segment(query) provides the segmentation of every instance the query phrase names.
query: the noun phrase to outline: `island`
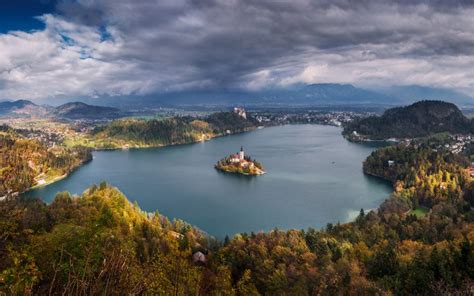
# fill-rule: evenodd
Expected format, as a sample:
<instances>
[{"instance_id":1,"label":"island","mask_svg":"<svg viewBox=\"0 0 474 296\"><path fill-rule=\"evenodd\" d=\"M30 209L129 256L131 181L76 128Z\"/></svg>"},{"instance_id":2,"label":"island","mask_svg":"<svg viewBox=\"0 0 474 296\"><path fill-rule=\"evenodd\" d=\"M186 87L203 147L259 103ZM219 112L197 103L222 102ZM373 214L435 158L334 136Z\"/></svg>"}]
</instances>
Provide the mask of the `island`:
<instances>
[{"instance_id":1,"label":"island","mask_svg":"<svg viewBox=\"0 0 474 296\"><path fill-rule=\"evenodd\" d=\"M250 156L246 156L242 146L240 150L237 154L232 154L218 161L215 166L216 169L224 172L240 174L250 176L257 175L261 175L265 173L262 165L256 160L252 160Z\"/></svg>"},{"instance_id":2,"label":"island","mask_svg":"<svg viewBox=\"0 0 474 296\"><path fill-rule=\"evenodd\" d=\"M199 116L174 116L157 119L143 119L139 118L113 119L118 109L88 105L81 103L70 103L57 107L40 106L28 101L18 101L14 102L0 102L0 201L10 196L16 196L31 189L48 185L64 178L81 165L92 160L92 151L99 150L159 147L200 142L217 137L241 133L257 129L259 122L247 115L243 108L236 108L231 112L220 112ZM95 111L106 119L98 120L92 116Z\"/></svg>"}]
</instances>

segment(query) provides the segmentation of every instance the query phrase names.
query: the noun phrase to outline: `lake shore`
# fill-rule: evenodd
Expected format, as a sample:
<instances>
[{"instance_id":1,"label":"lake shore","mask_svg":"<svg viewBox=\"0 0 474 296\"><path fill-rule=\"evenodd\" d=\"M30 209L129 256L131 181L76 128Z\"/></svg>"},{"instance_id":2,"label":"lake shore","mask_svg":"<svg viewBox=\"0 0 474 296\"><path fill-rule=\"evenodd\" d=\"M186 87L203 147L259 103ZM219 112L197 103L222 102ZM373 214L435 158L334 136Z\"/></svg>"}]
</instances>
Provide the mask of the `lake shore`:
<instances>
[{"instance_id":1,"label":"lake shore","mask_svg":"<svg viewBox=\"0 0 474 296\"><path fill-rule=\"evenodd\" d=\"M223 166L215 165L215 168L220 171L226 173L233 174L237 174L247 176L258 176L262 175L266 173L264 170L257 168L254 170L250 172L247 172L243 171L240 167L232 166L234 165L229 165Z\"/></svg>"},{"instance_id":2,"label":"lake shore","mask_svg":"<svg viewBox=\"0 0 474 296\"><path fill-rule=\"evenodd\" d=\"M347 221L347 211L374 208L394 190L387 182L365 176L361 169L361 163L375 148L369 145L356 145L348 142L341 137L341 128L312 124L267 127L251 133L243 133L229 137L221 137L198 144L125 151L95 151L93 162L76 170L65 179L45 187L33 189L21 197L40 198L49 203L53 201L57 192L68 191L72 194L79 194L95 183L105 181L120 188L146 211L153 212L158 209L164 216L184 220L217 237L243 232L270 230L276 226L282 229L305 228L311 225L318 227L323 226L328 222ZM216 160L242 145L265 166L266 173L260 177L226 173L215 169ZM223 222L216 226L215 215ZM296 217L289 217L288 212L297 213ZM340 179L343 174L352 181Z\"/></svg>"},{"instance_id":3,"label":"lake shore","mask_svg":"<svg viewBox=\"0 0 474 296\"><path fill-rule=\"evenodd\" d=\"M13 192L2 197L0 197L0 201L4 200L5 199L9 196L18 196L22 194L26 193L32 190L48 186L66 178L72 173L79 168L89 162L92 161L92 158L81 162L75 166L68 172L62 175L57 176L43 183L32 186L23 191L19 192Z\"/></svg>"},{"instance_id":4,"label":"lake shore","mask_svg":"<svg viewBox=\"0 0 474 296\"><path fill-rule=\"evenodd\" d=\"M65 174L55 177L48 181L46 181L43 183L35 185L28 189L29 190L46 186L58 181L59 181L65 178L70 174L68 173L66 174ZM74 170L80 167L82 164L72 169Z\"/></svg>"},{"instance_id":5,"label":"lake shore","mask_svg":"<svg viewBox=\"0 0 474 296\"><path fill-rule=\"evenodd\" d=\"M136 146L124 148L125 147L105 148L93 148L89 147L93 151L115 151L117 150L144 149L161 148L173 146L187 145L194 144L211 140L216 138L234 135L250 132L255 130L258 128L253 128L251 129L247 129L243 131L239 132L221 134L217 134L211 137L206 137L193 141L180 143L176 143L155 145L148 145ZM9 194L12 196L17 196L32 190L50 185L66 178L73 172L82 166L94 159L83 162L74 167L71 171L67 173L60 176L55 177L47 182L41 184L37 184L21 192L16 192ZM8 195L0 198L0 201L6 198Z\"/></svg>"}]
</instances>

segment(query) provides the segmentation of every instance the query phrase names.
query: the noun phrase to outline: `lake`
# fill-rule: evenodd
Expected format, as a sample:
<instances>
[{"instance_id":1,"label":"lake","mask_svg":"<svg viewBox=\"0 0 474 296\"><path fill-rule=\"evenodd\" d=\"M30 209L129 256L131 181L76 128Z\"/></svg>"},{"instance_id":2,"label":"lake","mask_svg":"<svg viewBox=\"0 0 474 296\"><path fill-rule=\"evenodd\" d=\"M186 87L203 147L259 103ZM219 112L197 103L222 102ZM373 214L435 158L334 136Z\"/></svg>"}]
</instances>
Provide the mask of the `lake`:
<instances>
[{"instance_id":1,"label":"lake","mask_svg":"<svg viewBox=\"0 0 474 296\"><path fill-rule=\"evenodd\" d=\"M288 125L261 129L251 132L218 138L203 143L148 149L139 149L93 152L94 160L74 171L69 177L48 186L27 192L24 196L39 197L50 203L57 192L64 191L79 194L94 183L98 184L104 180L120 189L132 202L136 201L143 210L152 212L156 210L170 218L182 219L219 238L240 232L267 231L276 227L280 229L304 229L309 227L320 228L329 223L345 222L354 219L361 209L374 209L393 191L390 185L375 178L364 175L362 171L362 161L377 147L373 145L350 143L342 137L340 128L320 125ZM237 152L243 145L245 152L262 163L268 173L262 176L252 177L226 174L213 169L214 164L228 154Z\"/></svg>"}]
</instances>

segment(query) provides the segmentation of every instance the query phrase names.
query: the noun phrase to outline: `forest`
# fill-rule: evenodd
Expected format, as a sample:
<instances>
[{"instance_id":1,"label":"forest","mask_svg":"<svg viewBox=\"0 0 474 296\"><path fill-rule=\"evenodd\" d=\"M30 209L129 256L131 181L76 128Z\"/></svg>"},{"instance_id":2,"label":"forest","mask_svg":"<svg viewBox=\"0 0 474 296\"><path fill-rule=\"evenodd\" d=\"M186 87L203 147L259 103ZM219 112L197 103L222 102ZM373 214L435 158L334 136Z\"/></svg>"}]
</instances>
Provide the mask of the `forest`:
<instances>
[{"instance_id":1,"label":"forest","mask_svg":"<svg viewBox=\"0 0 474 296\"><path fill-rule=\"evenodd\" d=\"M32 199L8 199L0 204L0 290L13 295L44 294L88 295L93 294L214 295L444 295L451 293L469 294L474 284L474 225L472 180L466 173L466 159L461 155L453 155L446 151L434 151L425 145L387 147L373 153L364 164L364 171L388 179L394 186L394 192L377 210L361 212L354 222L342 224L329 224L322 229L288 230L275 229L266 233L244 233L219 241L182 221L170 221L158 213L147 213L131 202L117 189L105 183L92 186L80 196L74 198L68 193L59 193L51 204ZM415 213L419 206L428 210L421 215ZM205 260L195 260L198 251L205 256Z\"/></svg>"},{"instance_id":2,"label":"forest","mask_svg":"<svg viewBox=\"0 0 474 296\"><path fill-rule=\"evenodd\" d=\"M413 138L424 137L443 132L466 134L470 133L474 131L474 126L472 120L465 117L455 104L440 101L420 101L411 105L403 107L397 107L386 110L381 116L372 116L356 120L346 125L344 128L343 134L349 139L356 140L364 139L381 140L392 138Z\"/></svg>"},{"instance_id":3,"label":"forest","mask_svg":"<svg viewBox=\"0 0 474 296\"><path fill-rule=\"evenodd\" d=\"M89 150L82 147L76 147L72 149L68 149L61 147L56 147L53 149L49 149L43 144L35 140L28 139L23 137L10 127L2 126L0 129L0 181L0 196L17 192L22 192L36 185L39 179L48 180L68 173L83 163L93 159Z\"/></svg>"},{"instance_id":4,"label":"forest","mask_svg":"<svg viewBox=\"0 0 474 296\"><path fill-rule=\"evenodd\" d=\"M142 120L136 119L126 119L116 120L99 127L92 131L90 142L94 144L93 148L106 149L122 148L125 144L134 147L152 147L192 143L205 140L230 133L237 133L247 131L256 128L256 122L251 119L247 120L232 112L216 112L204 118L182 117L175 117L163 119Z\"/></svg>"}]
</instances>

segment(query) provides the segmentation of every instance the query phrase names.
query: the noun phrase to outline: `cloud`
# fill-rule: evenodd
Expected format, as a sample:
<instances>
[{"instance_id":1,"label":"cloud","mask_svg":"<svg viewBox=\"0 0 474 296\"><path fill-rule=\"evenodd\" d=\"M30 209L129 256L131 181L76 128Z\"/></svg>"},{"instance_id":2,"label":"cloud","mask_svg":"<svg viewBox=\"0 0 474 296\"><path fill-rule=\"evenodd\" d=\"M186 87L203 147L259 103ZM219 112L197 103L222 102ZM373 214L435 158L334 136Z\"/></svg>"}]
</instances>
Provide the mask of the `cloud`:
<instances>
[{"instance_id":1,"label":"cloud","mask_svg":"<svg viewBox=\"0 0 474 296\"><path fill-rule=\"evenodd\" d=\"M471 1L442 1L384 1L366 0L356 2L347 0L291 1L210 0L198 1L171 0L167 1L138 0L61 1L56 14L40 17L46 26L44 30L33 32L11 32L0 36L0 98L25 98L36 99L60 96L88 96L144 94L185 89L259 88L288 85L296 83L341 82L362 85L419 84L455 88L474 95L474 7Z\"/></svg>"}]
</instances>

